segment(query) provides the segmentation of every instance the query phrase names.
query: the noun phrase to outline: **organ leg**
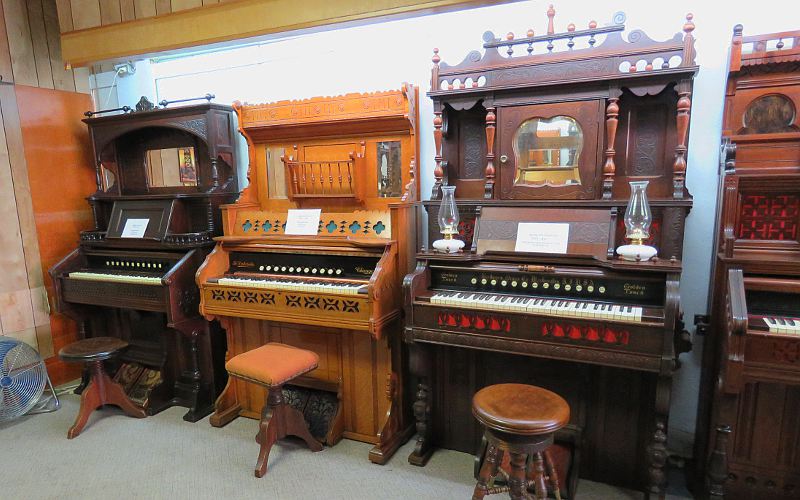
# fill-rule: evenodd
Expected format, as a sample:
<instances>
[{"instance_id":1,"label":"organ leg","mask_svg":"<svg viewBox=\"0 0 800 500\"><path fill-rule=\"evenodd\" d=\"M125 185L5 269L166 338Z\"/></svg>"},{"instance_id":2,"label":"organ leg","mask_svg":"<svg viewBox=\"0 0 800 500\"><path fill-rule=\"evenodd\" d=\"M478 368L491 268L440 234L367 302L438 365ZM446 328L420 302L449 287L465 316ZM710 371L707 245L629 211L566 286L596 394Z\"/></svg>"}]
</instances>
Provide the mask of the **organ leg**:
<instances>
[{"instance_id":1,"label":"organ leg","mask_svg":"<svg viewBox=\"0 0 800 500\"><path fill-rule=\"evenodd\" d=\"M431 404L431 389L432 385L431 366L431 356L430 347L413 342L410 346L410 371L416 378L418 382L415 402L413 406L413 411L416 422L416 429L417 433L415 447L408 459L412 465L423 466L427 463L433 451L432 439Z\"/></svg>"},{"instance_id":2,"label":"organ leg","mask_svg":"<svg viewBox=\"0 0 800 500\"><path fill-rule=\"evenodd\" d=\"M666 468L668 456L666 445L668 416L671 385L671 375L660 375L657 382L655 404L655 428L647 449L648 471L648 490L645 498L654 498L665 499L666 481Z\"/></svg>"}]
</instances>

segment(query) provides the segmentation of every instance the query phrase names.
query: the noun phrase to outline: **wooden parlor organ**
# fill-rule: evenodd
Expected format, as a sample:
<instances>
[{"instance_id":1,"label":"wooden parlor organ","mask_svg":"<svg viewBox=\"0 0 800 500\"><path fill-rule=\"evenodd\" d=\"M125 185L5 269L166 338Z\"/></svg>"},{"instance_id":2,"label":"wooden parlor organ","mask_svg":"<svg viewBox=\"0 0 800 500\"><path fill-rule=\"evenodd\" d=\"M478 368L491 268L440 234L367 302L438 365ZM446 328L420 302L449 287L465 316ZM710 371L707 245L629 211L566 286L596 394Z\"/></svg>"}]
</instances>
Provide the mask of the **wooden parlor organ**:
<instances>
[{"instance_id":1,"label":"wooden parlor organ","mask_svg":"<svg viewBox=\"0 0 800 500\"><path fill-rule=\"evenodd\" d=\"M559 437L571 453L572 469L558 474L570 478L573 494L578 460L582 477L635 487L663 497L665 488L666 440L671 381L678 354L691 348L682 329L678 291L685 219L693 203L684 185L692 85L695 71L692 15L688 15L682 32L665 42L655 42L636 29L623 39L624 14L616 14L611 24L600 28L593 20L587 29L555 33L552 5L546 34L498 38L489 32L484 35L484 54L474 51L458 66L445 65L435 48L430 96L434 103L435 181L431 201L422 202L428 213L429 241L440 238L437 214L442 185L456 186L456 202L461 215L458 234L469 250L456 256L422 251L415 271L405 279L406 313L405 340L411 345L411 372L419 378L414 406L418 441L409 461L424 466L435 444L471 453L477 449L481 432L471 417L469 400L480 387L502 382L527 382L553 390L571 403L573 421ZM654 219L648 242L658 248L660 259L644 262L624 262L615 257L613 249L624 241L623 215L629 194L628 181L646 180ZM566 249L561 254L514 252L519 221L569 225Z\"/></svg>"},{"instance_id":2,"label":"wooden parlor organ","mask_svg":"<svg viewBox=\"0 0 800 500\"><path fill-rule=\"evenodd\" d=\"M723 121L723 142L714 267L712 275L711 322L705 342L695 455L701 470L708 463L706 491L711 497L738 499L771 498L797 498L800 493L800 435L797 431L797 413L800 406L800 207L800 121L796 111L800 106L800 31L744 36L741 24L736 26L733 33Z\"/></svg>"},{"instance_id":3,"label":"wooden parlor organ","mask_svg":"<svg viewBox=\"0 0 800 500\"><path fill-rule=\"evenodd\" d=\"M199 292L193 277L213 245L212 238L221 232L220 205L234 201L239 190L235 166L235 117L231 107L210 103L171 107L156 108L143 97L133 113L98 117L90 111L85 121L89 129L96 165L97 191L88 198L93 210L95 229L80 233L80 246L50 270L55 286L58 310L78 321L81 336L117 336L130 343L115 376L135 402L142 404L151 415L174 404L189 408L183 419L194 422L208 415L227 378L224 368L225 339L218 324L208 322L199 314Z\"/></svg>"},{"instance_id":4,"label":"wooden parlor organ","mask_svg":"<svg viewBox=\"0 0 800 500\"><path fill-rule=\"evenodd\" d=\"M401 278L412 269L416 242L415 201L419 198L415 162L418 146L416 132L418 89L408 84L400 90L254 105L236 105L241 132L247 140L250 155L249 184L237 202L223 207L224 234L196 277L201 289L201 312L208 318L218 318L227 332L229 358L274 340L314 351L320 355L319 368L295 380L285 394L293 405L303 412L315 436L331 445L345 437L375 444L368 457L375 463L384 463L411 434L409 408L403 396L401 322ZM231 379L211 418L212 425L223 426L238 415L259 418L265 395L263 389ZM288 234L287 220L296 209L320 209L319 222L306 236Z\"/></svg>"}]
</instances>

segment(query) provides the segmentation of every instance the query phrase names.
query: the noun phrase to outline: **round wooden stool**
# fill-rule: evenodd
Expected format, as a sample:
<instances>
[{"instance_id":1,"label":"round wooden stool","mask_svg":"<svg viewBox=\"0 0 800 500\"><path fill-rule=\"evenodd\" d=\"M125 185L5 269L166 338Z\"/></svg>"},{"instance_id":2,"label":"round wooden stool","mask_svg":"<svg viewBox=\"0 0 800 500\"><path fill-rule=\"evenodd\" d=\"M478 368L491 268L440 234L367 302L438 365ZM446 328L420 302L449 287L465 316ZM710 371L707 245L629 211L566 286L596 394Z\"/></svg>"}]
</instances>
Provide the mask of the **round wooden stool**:
<instances>
[{"instance_id":1,"label":"round wooden stool","mask_svg":"<svg viewBox=\"0 0 800 500\"><path fill-rule=\"evenodd\" d=\"M569 422L570 410L565 400L553 392L538 387L522 384L499 384L486 387L477 392L473 398L472 413L485 428L485 436L488 446L485 460L481 468L472 499L482 499L485 495L506 490L487 487L489 481L496 475L504 453L508 452L510 456L511 473L508 481L510 497L515 500L530 498L527 492L529 484L526 478L527 459L531 456L533 467L533 486L536 500L548 498L543 453L553 443L554 433ZM551 482L557 484L554 468L550 475Z\"/></svg>"},{"instance_id":2,"label":"round wooden stool","mask_svg":"<svg viewBox=\"0 0 800 500\"><path fill-rule=\"evenodd\" d=\"M109 337L95 337L77 341L62 348L59 353L60 358L69 362L82 362L86 364L89 371L89 381L82 393L80 408L74 425L69 429L67 436L70 439L80 435L92 412L104 405L109 404L119 406L127 415L141 419L146 416L145 411L129 399L122 387L110 378L103 367L103 361L111 358L128 346L127 342L117 338Z\"/></svg>"},{"instance_id":3,"label":"round wooden stool","mask_svg":"<svg viewBox=\"0 0 800 500\"><path fill-rule=\"evenodd\" d=\"M255 441L261 445L254 475L260 478L266 473L269 454L274 443L288 435L293 435L303 439L313 452L322 451L323 445L311 435L301 412L285 403L282 393L282 386L299 376L317 368L319 359L318 355L314 352L279 343L269 343L256 349L235 356L226 363L226 368L231 376L263 386L268 389L267 401L262 411L262 416Z\"/></svg>"}]
</instances>

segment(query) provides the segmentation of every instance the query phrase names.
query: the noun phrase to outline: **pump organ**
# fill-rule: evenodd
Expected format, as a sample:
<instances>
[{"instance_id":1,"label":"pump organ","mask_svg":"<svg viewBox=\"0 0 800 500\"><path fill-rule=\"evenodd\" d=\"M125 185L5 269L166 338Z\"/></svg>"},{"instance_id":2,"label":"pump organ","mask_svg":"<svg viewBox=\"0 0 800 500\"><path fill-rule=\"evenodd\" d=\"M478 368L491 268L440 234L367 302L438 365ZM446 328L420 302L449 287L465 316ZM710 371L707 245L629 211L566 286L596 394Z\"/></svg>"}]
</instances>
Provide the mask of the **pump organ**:
<instances>
[{"instance_id":1,"label":"pump organ","mask_svg":"<svg viewBox=\"0 0 800 500\"><path fill-rule=\"evenodd\" d=\"M313 434L330 445L345 437L375 444L368 458L383 464L412 433L404 396L401 309L401 278L411 269L416 248L416 220L414 203L418 198L415 161L418 146L416 134L418 90L407 84L401 90L255 105L236 104L240 130L247 140L250 155L249 184L237 202L223 207L224 234L198 273L203 315L220 320L227 332L229 358L273 340L312 350L320 354L319 368L294 381L287 393L292 404L305 413ZM224 425L238 415L259 418L265 395L260 388L231 379L210 419L213 426ZM295 236L284 233L290 209L321 209L320 221L314 235Z\"/></svg>"},{"instance_id":2,"label":"pump organ","mask_svg":"<svg viewBox=\"0 0 800 500\"><path fill-rule=\"evenodd\" d=\"M218 324L206 322L198 312L199 294L193 276L213 245L212 237L220 233L221 225L218 206L235 200L238 188L235 168L234 117L231 107L211 103L156 109L143 97L135 112L118 115L86 118L96 163L97 191L88 198L93 210L95 229L80 233L80 246L50 270L55 285L57 309L78 321L82 337L111 335L123 338L130 346L121 357L122 364L115 376L132 397L152 414L176 404L190 409L183 418L194 422L209 414L226 380L224 365L225 339Z\"/></svg>"},{"instance_id":3,"label":"pump organ","mask_svg":"<svg viewBox=\"0 0 800 500\"><path fill-rule=\"evenodd\" d=\"M800 123L796 111L800 106L800 31L744 36L742 25L735 26L732 39L723 123L723 142L714 265L712 275L711 322L704 350L695 454L700 473L710 458L706 486L712 498L797 498L800 491L800 459L798 455L797 410L800 405L800 213Z\"/></svg>"},{"instance_id":4,"label":"pump organ","mask_svg":"<svg viewBox=\"0 0 800 500\"><path fill-rule=\"evenodd\" d=\"M473 51L457 66L446 65L435 48L430 95L434 109L435 177L431 201L422 202L428 214L429 241L440 238L437 214L442 185L456 186L456 202L461 215L457 237L466 242L466 252L453 255L422 251L415 271L405 279L406 315L405 339L411 346L411 367L418 381L414 406L418 434L410 462L423 466L436 444L470 453L478 449L481 433L470 413L471 396L481 387L500 382L527 382L559 392L572 406L572 423L556 437L572 458L560 462L562 478L568 477L573 495L579 461L581 477L636 487L663 498L665 485L666 441L671 381L679 353L690 348L682 328L678 294L685 219L692 204L685 180L692 83L696 71L692 16L671 40L657 43L636 29L623 38L625 15L617 13L610 24L556 32L551 5L546 33L521 36L484 34L484 53ZM657 247L661 258L646 262L623 262L614 256L614 248L624 242L623 214L629 194L628 181L650 180L648 192L654 216L648 243ZM564 254L514 252L519 221L568 225L568 239Z\"/></svg>"}]
</instances>

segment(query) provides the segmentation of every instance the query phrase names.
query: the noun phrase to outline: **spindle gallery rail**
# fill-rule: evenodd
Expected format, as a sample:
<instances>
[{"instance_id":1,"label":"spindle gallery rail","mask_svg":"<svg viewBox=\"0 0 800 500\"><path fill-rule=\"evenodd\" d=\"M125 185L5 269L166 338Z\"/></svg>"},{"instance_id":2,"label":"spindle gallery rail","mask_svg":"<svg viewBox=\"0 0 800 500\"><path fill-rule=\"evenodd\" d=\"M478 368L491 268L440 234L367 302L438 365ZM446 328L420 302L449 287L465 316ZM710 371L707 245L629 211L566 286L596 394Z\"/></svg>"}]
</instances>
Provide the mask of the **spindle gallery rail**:
<instances>
[{"instance_id":1,"label":"spindle gallery rail","mask_svg":"<svg viewBox=\"0 0 800 500\"><path fill-rule=\"evenodd\" d=\"M360 152L350 152L347 159L303 160L299 160L297 145L293 146L293 153L289 156L283 155L281 158L287 169L291 184L291 198L354 198L360 200L358 185L358 180L355 175L356 169L356 161L364 160L365 150L365 142L361 141L359 146Z\"/></svg>"}]
</instances>

